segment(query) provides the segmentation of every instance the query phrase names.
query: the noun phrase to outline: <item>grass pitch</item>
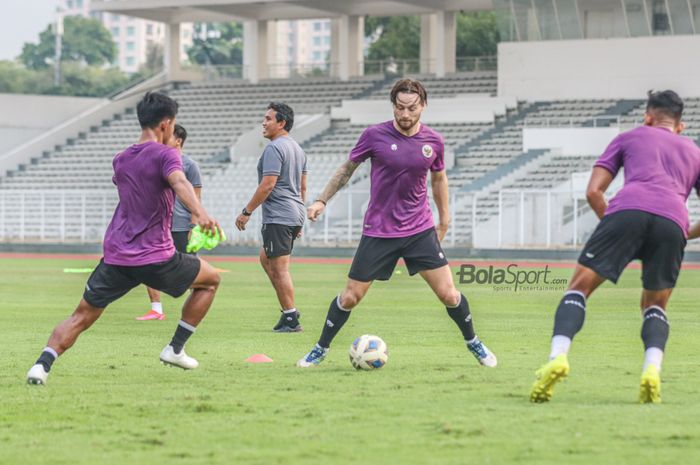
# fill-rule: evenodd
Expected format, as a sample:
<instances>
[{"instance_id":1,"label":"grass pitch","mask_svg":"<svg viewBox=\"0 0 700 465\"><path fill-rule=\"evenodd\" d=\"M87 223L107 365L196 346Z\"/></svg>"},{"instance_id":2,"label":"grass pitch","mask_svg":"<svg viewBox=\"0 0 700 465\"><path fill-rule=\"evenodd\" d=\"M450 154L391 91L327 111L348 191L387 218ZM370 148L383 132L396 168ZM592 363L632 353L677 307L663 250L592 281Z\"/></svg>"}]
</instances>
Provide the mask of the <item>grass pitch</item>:
<instances>
[{"instance_id":1,"label":"grass pitch","mask_svg":"<svg viewBox=\"0 0 700 465\"><path fill-rule=\"evenodd\" d=\"M327 359L318 369L300 370L293 365L316 341L330 300L343 287L348 265L295 264L293 270L304 333L274 335L270 330L279 316L273 291L259 265L250 263L216 263L228 270L210 313L188 344L187 351L200 360L200 368L190 372L160 366L158 355L173 333L182 299L164 299L166 321L134 322L149 307L144 287L136 290L108 308L103 317L55 364L46 387L26 386L25 375L43 347L53 326L71 312L81 295L87 274L63 274L62 268L94 266L93 260L0 260L0 348L0 464L356 464L627 464L700 463L700 337L700 271L684 271L670 305L671 336L664 365L661 406L636 404L643 349L639 336L639 270L628 270L618 286L605 285L589 300L587 320L570 353L571 376L557 388L552 403L537 406L527 402L534 371L546 360L554 312L562 291L497 292L489 285L457 285L469 298L478 334L499 357L498 369L480 368L464 346L458 330L422 279L402 273L386 283L376 283L336 340ZM379 334L391 350L388 365L378 372L355 372L348 361L347 350L353 338L364 333ZM275 362L253 366L242 361L254 353L266 353ZM572 270L554 270L555 277L569 278Z\"/></svg>"}]
</instances>

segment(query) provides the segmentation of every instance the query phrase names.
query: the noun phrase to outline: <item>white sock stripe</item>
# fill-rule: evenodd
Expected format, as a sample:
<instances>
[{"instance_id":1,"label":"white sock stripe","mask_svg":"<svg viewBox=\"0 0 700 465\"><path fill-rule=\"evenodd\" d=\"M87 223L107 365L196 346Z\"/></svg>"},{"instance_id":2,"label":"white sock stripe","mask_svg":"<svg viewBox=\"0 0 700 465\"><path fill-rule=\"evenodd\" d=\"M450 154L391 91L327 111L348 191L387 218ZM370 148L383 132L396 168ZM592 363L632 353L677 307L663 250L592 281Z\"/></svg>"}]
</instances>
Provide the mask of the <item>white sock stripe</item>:
<instances>
[{"instance_id":1,"label":"white sock stripe","mask_svg":"<svg viewBox=\"0 0 700 465\"><path fill-rule=\"evenodd\" d=\"M452 306L446 305L447 308L458 308L460 305L462 301L465 297L464 298L463 294L460 294L460 299L456 305Z\"/></svg>"},{"instance_id":2,"label":"white sock stripe","mask_svg":"<svg viewBox=\"0 0 700 465\"><path fill-rule=\"evenodd\" d=\"M586 298L585 294L583 292L575 290L569 290L565 292L564 296L571 294L573 294L581 296L584 300L584 304L585 304L587 299Z\"/></svg>"},{"instance_id":3,"label":"white sock stripe","mask_svg":"<svg viewBox=\"0 0 700 465\"><path fill-rule=\"evenodd\" d=\"M47 346L42 350L45 352L49 352L52 356L53 354L54 358L58 358L58 355L56 351L52 348Z\"/></svg>"},{"instance_id":4,"label":"white sock stripe","mask_svg":"<svg viewBox=\"0 0 700 465\"><path fill-rule=\"evenodd\" d=\"M189 324L182 320L179 321L179 326L181 326L186 329L192 332L195 332L197 328Z\"/></svg>"},{"instance_id":5,"label":"white sock stripe","mask_svg":"<svg viewBox=\"0 0 700 465\"><path fill-rule=\"evenodd\" d=\"M653 305L648 307L647 307L643 310L643 314L646 314L649 310L654 309L656 309L660 310L665 316L666 312L665 309L657 305Z\"/></svg>"},{"instance_id":6,"label":"white sock stripe","mask_svg":"<svg viewBox=\"0 0 700 465\"><path fill-rule=\"evenodd\" d=\"M670 326L670 324L667 318L665 309L664 309L657 305L653 305L644 309L642 315L643 320L647 319L647 314L653 309L659 310L661 313L662 317L656 317L659 319L663 321L668 325Z\"/></svg>"},{"instance_id":7,"label":"white sock stripe","mask_svg":"<svg viewBox=\"0 0 700 465\"><path fill-rule=\"evenodd\" d=\"M337 305L338 306L340 310L347 312L348 312L351 310L344 308L341 303L340 293L337 297L336 301Z\"/></svg>"},{"instance_id":8,"label":"white sock stripe","mask_svg":"<svg viewBox=\"0 0 700 465\"><path fill-rule=\"evenodd\" d=\"M297 311L297 309L295 308L291 308L289 309L283 310L283 313L287 314L288 313L293 313Z\"/></svg>"}]
</instances>

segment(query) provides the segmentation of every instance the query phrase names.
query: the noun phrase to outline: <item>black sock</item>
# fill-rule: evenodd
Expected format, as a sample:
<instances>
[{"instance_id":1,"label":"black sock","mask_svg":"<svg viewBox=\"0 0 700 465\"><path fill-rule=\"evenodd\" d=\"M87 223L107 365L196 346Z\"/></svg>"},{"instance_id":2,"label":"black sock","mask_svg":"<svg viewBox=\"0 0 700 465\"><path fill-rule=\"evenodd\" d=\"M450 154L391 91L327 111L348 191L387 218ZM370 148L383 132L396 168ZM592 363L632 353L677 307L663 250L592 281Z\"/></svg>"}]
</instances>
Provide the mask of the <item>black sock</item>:
<instances>
[{"instance_id":1,"label":"black sock","mask_svg":"<svg viewBox=\"0 0 700 465\"><path fill-rule=\"evenodd\" d=\"M178 354L181 352L185 344L189 338L194 332L196 328L181 320L178 325L171 341L170 344L172 346L175 353Z\"/></svg>"},{"instance_id":2,"label":"black sock","mask_svg":"<svg viewBox=\"0 0 700 465\"><path fill-rule=\"evenodd\" d=\"M468 302L465 296L461 293L459 304L455 307L446 307L448 315L457 325L461 331L465 340L470 341L476 337L470 312Z\"/></svg>"},{"instance_id":3,"label":"black sock","mask_svg":"<svg viewBox=\"0 0 700 465\"><path fill-rule=\"evenodd\" d=\"M641 336L644 343L645 349L654 348L665 350L665 346L669 336L669 324L664 311L659 306L653 306L646 309L643 316L643 322Z\"/></svg>"},{"instance_id":4,"label":"black sock","mask_svg":"<svg viewBox=\"0 0 700 465\"><path fill-rule=\"evenodd\" d=\"M34 364L41 364L44 368L47 373L50 372L52 365L56 359L55 352L50 351L46 349L44 349L40 356Z\"/></svg>"},{"instance_id":5,"label":"black sock","mask_svg":"<svg viewBox=\"0 0 700 465\"><path fill-rule=\"evenodd\" d=\"M335 297L332 301L329 307L327 316L318 345L324 348L329 348L333 339L337 334L348 319L351 312L347 311L341 309L338 303L339 297Z\"/></svg>"},{"instance_id":6,"label":"black sock","mask_svg":"<svg viewBox=\"0 0 700 465\"><path fill-rule=\"evenodd\" d=\"M584 323L585 315L586 299L581 293L569 291L564 295L560 302L555 315L555 320L553 334L555 336L561 335L566 336L573 340L574 336L580 331Z\"/></svg>"}]
</instances>

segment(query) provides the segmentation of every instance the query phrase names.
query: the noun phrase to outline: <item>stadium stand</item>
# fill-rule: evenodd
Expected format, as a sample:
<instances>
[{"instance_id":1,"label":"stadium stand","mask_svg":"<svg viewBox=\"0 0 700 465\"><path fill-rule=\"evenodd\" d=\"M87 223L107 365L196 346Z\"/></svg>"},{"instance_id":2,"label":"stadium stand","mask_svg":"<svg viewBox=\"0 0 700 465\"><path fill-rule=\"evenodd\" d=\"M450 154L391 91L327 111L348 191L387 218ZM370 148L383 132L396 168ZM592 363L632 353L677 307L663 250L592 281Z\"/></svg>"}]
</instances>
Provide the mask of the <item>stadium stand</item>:
<instances>
[{"instance_id":1,"label":"stadium stand","mask_svg":"<svg viewBox=\"0 0 700 465\"><path fill-rule=\"evenodd\" d=\"M324 80L308 80L293 82L267 82L256 85L234 82L223 82L187 84L168 91L180 104L179 120L188 130L187 153L200 162L205 179L227 165L221 161L226 159L229 147L240 134L256 126L261 120L262 111L270 101L284 100L294 107L297 114L308 113L327 113L331 106L338 105L342 99L351 98L372 88L374 80L365 78L347 82ZM111 160L116 153L134 142L139 130L134 109L129 109L88 134L70 141L57 150L35 159L33 163L22 167L0 181L0 189L92 189L109 188L111 177Z\"/></svg>"},{"instance_id":2,"label":"stadium stand","mask_svg":"<svg viewBox=\"0 0 700 465\"><path fill-rule=\"evenodd\" d=\"M547 150L523 151L523 127L576 127L609 126L632 127L641 121L644 110L643 100L604 100L521 101L517 108L489 123L444 123L430 125L445 136L446 146L455 155L455 166L448 172L454 199L454 220L459 225L451 239L457 243L470 244L473 238L472 225L489 221L498 213L498 192L502 189L550 189L570 180L571 173L589 171L594 155L562 156ZM190 132L185 151L200 162L208 191L218 194L205 197L205 203L227 228L232 209L252 193L257 183L256 167L259 153L238 154L230 161L229 150L239 136L256 127L261 121L261 111L270 101L281 100L289 103L297 114L330 114L330 109L346 99L386 99L395 77L371 76L345 81L323 78L294 81L266 81L256 84L239 81L200 82L171 85L167 90L181 105L178 119ZM39 204L42 211L62 211L62 223L25 216L22 235L45 239L51 234L62 240L97 240L116 200L111 183L111 160L115 153L132 143L139 130L132 108L51 152L39 157L0 180L2 215L17 215L23 203ZM302 145L308 156L309 178L309 197L316 195L333 172L347 156L365 126L351 124L346 120L333 120L327 129L305 141ZM480 71L450 75L439 79L433 76L419 76L426 84L431 98L446 98L468 94L496 95L496 71ZM304 239L305 243L336 245L356 239L360 229L360 215L350 219L346 215L328 220L327 229L312 226ZM686 133L696 139L700 136L700 99L688 99L685 119L689 127ZM370 167L364 166L353 178L360 204L367 201L362 189ZM255 243L257 231L236 238L238 243ZM700 201L690 201L691 215L700 219ZM475 195L478 199L477 217L472 220L472 202ZM95 190L94 196L70 190ZM46 195L50 190L61 190L60 196ZM12 233L5 231L2 237L13 239Z\"/></svg>"}]
</instances>

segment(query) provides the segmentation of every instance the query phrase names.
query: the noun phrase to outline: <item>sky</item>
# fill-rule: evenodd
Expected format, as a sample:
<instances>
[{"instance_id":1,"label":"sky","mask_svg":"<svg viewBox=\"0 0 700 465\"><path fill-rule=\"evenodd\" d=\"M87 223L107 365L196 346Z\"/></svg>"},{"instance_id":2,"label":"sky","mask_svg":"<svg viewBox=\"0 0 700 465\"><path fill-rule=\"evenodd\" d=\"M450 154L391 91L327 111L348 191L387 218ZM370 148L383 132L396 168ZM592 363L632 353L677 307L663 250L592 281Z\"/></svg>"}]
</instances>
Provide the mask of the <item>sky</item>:
<instances>
[{"instance_id":1,"label":"sky","mask_svg":"<svg viewBox=\"0 0 700 465\"><path fill-rule=\"evenodd\" d=\"M22 47L25 42L37 42L39 33L46 28L48 24L54 20L54 12L59 0L2 0L3 12L0 16L0 60L8 60L15 59L21 52Z\"/></svg>"}]
</instances>

